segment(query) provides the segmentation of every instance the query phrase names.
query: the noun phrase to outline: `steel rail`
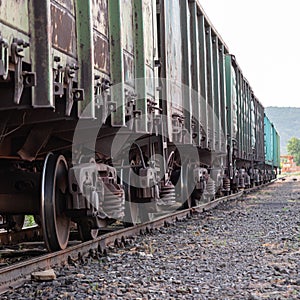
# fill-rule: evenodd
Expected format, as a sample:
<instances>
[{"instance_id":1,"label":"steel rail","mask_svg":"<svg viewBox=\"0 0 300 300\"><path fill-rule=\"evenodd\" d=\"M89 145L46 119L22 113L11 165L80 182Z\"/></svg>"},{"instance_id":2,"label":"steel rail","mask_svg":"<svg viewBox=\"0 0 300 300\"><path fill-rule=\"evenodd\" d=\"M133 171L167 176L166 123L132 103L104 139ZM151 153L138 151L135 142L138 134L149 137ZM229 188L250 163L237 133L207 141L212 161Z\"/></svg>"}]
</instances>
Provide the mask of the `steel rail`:
<instances>
[{"instance_id":1,"label":"steel rail","mask_svg":"<svg viewBox=\"0 0 300 300\"><path fill-rule=\"evenodd\" d=\"M33 272L52 268L53 267L68 262L70 259L75 260L95 250L97 251L106 249L108 245L117 244L133 236L139 235L144 232L149 232L180 220L191 217L193 213L198 213L212 209L221 203L239 198L247 192L248 193L257 190L267 185L261 185L250 189L226 196L218 198L212 201L190 208L174 212L160 217L152 221L126 228L124 228L101 235L94 240L81 243L68 247L64 250L46 254L39 257L35 257L22 262L11 265L6 267L0 268L0 295L12 288L20 286L30 279L30 277Z\"/></svg>"}]
</instances>

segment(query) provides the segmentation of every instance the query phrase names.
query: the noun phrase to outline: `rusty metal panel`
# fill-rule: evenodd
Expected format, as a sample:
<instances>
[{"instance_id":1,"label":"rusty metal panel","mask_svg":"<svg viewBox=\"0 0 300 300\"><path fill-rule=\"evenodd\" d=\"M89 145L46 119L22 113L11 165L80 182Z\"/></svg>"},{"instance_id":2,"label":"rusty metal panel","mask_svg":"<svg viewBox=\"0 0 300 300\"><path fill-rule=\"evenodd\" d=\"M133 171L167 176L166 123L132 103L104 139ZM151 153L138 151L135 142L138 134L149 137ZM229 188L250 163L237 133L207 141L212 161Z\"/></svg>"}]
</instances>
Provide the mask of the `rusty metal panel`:
<instances>
[{"instance_id":1,"label":"rusty metal panel","mask_svg":"<svg viewBox=\"0 0 300 300\"><path fill-rule=\"evenodd\" d=\"M134 86L135 70L134 62L135 40L134 17L133 13L134 5L133 0L121 0L121 11L122 11L121 15L122 37L121 35L123 52L124 68L124 82L130 86Z\"/></svg>"},{"instance_id":2,"label":"rusty metal panel","mask_svg":"<svg viewBox=\"0 0 300 300\"><path fill-rule=\"evenodd\" d=\"M153 19L153 11L152 0L144 0L143 3L143 12L144 32L144 42L145 56L146 64L150 66L151 67L153 67L154 47L154 39L153 26L154 28Z\"/></svg>"},{"instance_id":3,"label":"rusty metal panel","mask_svg":"<svg viewBox=\"0 0 300 300\"><path fill-rule=\"evenodd\" d=\"M198 26L197 9L196 2L189 2L190 18L190 25L191 31L190 35L191 53L191 62L192 60L191 69L191 82L193 91L191 97L192 95L192 108L193 116L195 120L195 123L193 127L193 133L194 137L193 140L199 147L201 143L200 111L201 102L200 87L200 58L199 51L200 47L199 42L199 33Z\"/></svg>"},{"instance_id":4,"label":"rusty metal panel","mask_svg":"<svg viewBox=\"0 0 300 300\"><path fill-rule=\"evenodd\" d=\"M108 4L108 0L92 0L92 13L94 33L94 45L95 67L96 69L108 75L110 74L110 54L109 39L108 35L109 33Z\"/></svg>"},{"instance_id":5,"label":"rusty metal panel","mask_svg":"<svg viewBox=\"0 0 300 300\"><path fill-rule=\"evenodd\" d=\"M29 32L28 10L28 0L20 0L16 1L14 0L10 0L8 1L0 1L0 21L12 26L25 33Z\"/></svg>"},{"instance_id":6,"label":"rusty metal panel","mask_svg":"<svg viewBox=\"0 0 300 300\"><path fill-rule=\"evenodd\" d=\"M94 50L95 68L103 72L108 75L110 74L110 52L108 39L94 32Z\"/></svg>"},{"instance_id":7,"label":"rusty metal panel","mask_svg":"<svg viewBox=\"0 0 300 300\"><path fill-rule=\"evenodd\" d=\"M166 93L167 101L172 101L172 109L176 108L182 111L182 91L181 87L182 75L182 42L181 38L180 17L180 0L170 0L165 2L165 38L166 64L165 69L167 81L167 89Z\"/></svg>"},{"instance_id":8,"label":"rusty metal panel","mask_svg":"<svg viewBox=\"0 0 300 300\"><path fill-rule=\"evenodd\" d=\"M28 15L29 11L28 5L28 0L21 0L19 1L0 1L0 35L8 45L12 44L14 38L17 38L25 41L23 42L30 43L29 32L29 19ZM31 50L29 46L22 54L23 58L22 57L23 62L30 63L30 54Z\"/></svg>"},{"instance_id":9,"label":"rusty metal panel","mask_svg":"<svg viewBox=\"0 0 300 300\"><path fill-rule=\"evenodd\" d=\"M206 48L206 42L205 23L205 19L204 15L197 15L197 19L199 36L199 49L200 65L201 67L199 71L200 73L200 92L201 96L200 115L201 128L204 135L205 135L202 142L202 148L208 148L208 120L207 115L208 109L208 105L207 101L208 97L207 85L208 86L207 75L207 71Z\"/></svg>"},{"instance_id":10,"label":"rusty metal panel","mask_svg":"<svg viewBox=\"0 0 300 300\"><path fill-rule=\"evenodd\" d=\"M180 17L181 21L180 24L181 29L182 51L182 81L183 85L182 90L182 99L184 122L184 126L188 133L184 135L184 144L192 144L192 120L193 116L192 101L192 82L191 53L191 34L190 30L191 26L191 17L188 2L187 0L180 0Z\"/></svg>"},{"instance_id":11,"label":"rusty metal panel","mask_svg":"<svg viewBox=\"0 0 300 300\"><path fill-rule=\"evenodd\" d=\"M210 26L205 27L206 39L206 68L207 68L206 72L207 78L207 121L208 125L207 129L208 143L208 148L211 150L215 150L215 140L214 107L214 90L213 63L212 30Z\"/></svg>"},{"instance_id":12,"label":"rusty metal panel","mask_svg":"<svg viewBox=\"0 0 300 300\"><path fill-rule=\"evenodd\" d=\"M135 56L131 55L125 51L123 51L124 72L124 82L129 85L129 86L134 87L135 83L134 81L135 77L135 70L134 57Z\"/></svg>"},{"instance_id":13,"label":"rusty metal panel","mask_svg":"<svg viewBox=\"0 0 300 300\"><path fill-rule=\"evenodd\" d=\"M77 62L79 70L78 73L78 82L79 88L83 89L84 93L83 99L79 102L78 106L78 110L80 118L95 118L95 110L94 87L94 56L93 50L94 46L93 35L93 30L92 11L91 2L86 2L86 0L76 0L76 22L77 36L78 58ZM72 103L72 98L68 100Z\"/></svg>"},{"instance_id":14,"label":"rusty metal panel","mask_svg":"<svg viewBox=\"0 0 300 300\"><path fill-rule=\"evenodd\" d=\"M76 25L74 11L71 11L63 6L59 5L54 1L51 4L51 22L52 28L51 26L52 36L52 46L57 49L71 56L75 57L77 56L76 41ZM74 6L69 3L73 1L67 1L69 4L68 8L72 8Z\"/></svg>"},{"instance_id":15,"label":"rusty metal panel","mask_svg":"<svg viewBox=\"0 0 300 300\"><path fill-rule=\"evenodd\" d=\"M144 0L142 4L143 6L142 12L143 14L144 41L144 50L146 69L146 91L148 95L154 96L155 92L154 87L155 89L154 80L150 79L156 77L154 68L155 46L155 42L154 29L156 25L154 16L155 12L153 3L156 1L150 0Z\"/></svg>"},{"instance_id":16,"label":"rusty metal panel","mask_svg":"<svg viewBox=\"0 0 300 300\"><path fill-rule=\"evenodd\" d=\"M222 57L220 59L219 49L218 47L219 45L218 37L214 35L212 37L212 52L213 74L213 87L214 93L213 91L214 112L213 110L214 116L214 134L215 140L214 138L215 149L216 151L220 151L220 147L221 145L220 141L221 137L221 128L220 123L221 119L220 108L220 104L221 100L220 95L220 60Z\"/></svg>"},{"instance_id":17,"label":"rusty metal panel","mask_svg":"<svg viewBox=\"0 0 300 300\"><path fill-rule=\"evenodd\" d=\"M220 59L220 65L219 63L220 71L220 118L221 124L220 122L221 134L221 150L222 152L226 152L226 147L227 129L226 102L226 84L225 79L226 81L225 64L225 60L224 45L220 43L219 45Z\"/></svg>"},{"instance_id":18,"label":"rusty metal panel","mask_svg":"<svg viewBox=\"0 0 300 300\"><path fill-rule=\"evenodd\" d=\"M31 57L32 61L32 69L36 74L37 84L33 91L32 103L33 107L54 107L53 90L53 80L51 64L51 35L50 30L51 26L50 21L51 20L50 13L50 1L45 1L44 5L41 5L39 0L32 0L30 8L30 25L31 37L34 42L31 46L32 53Z\"/></svg>"},{"instance_id":19,"label":"rusty metal panel","mask_svg":"<svg viewBox=\"0 0 300 300\"><path fill-rule=\"evenodd\" d=\"M97 31L105 36L108 36L109 25L108 22L108 0L92 0L92 5L93 23L94 29L98 30Z\"/></svg>"},{"instance_id":20,"label":"rusty metal panel","mask_svg":"<svg viewBox=\"0 0 300 300\"><path fill-rule=\"evenodd\" d=\"M115 1L108 1L109 7L109 27L111 46L110 50L111 64L111 80L115 87L112 91L111 96L112 101L116 103L117 107L124 107L125 100L124 89L124 75L123 71L124 67L121 31L122 26L121 15L121 0ZM118 109L114 112L112 112L112 126L125 126L125 109Z\"/></svg>"},{"instance_id":21,"label":"rusty metal panel","mask_svg":"<svg viewBox=\"0 0 300 300\"><path fill-rule=\"evenodd\" d=\"M75 14L74 1L72 0L54 0L53 3L54 1L56 2L62 7L68 11L73 15Z\"/></svg>"},{"instance_id":22,"label":"rusty metal panel","mask_svg":"<svg viewBox=\"0 0 300 300\"><path fill-rule=\"evenodd\" d=\"M121 12L122 28L122 43L123 47L128 53L133 54L134 52L134 36L133 15L133 1L131 0L122 0L121 3L121 8L122 14Z\"/></svg>"},{"instance_id":23,"label":"rusty metal panel","mask_svg":"<svg viewBox=\"0 0 300 300\"><path fill-rule=\"evenodd\" d=\"M155 94L155 86L156 86L155 82L155 78L157 78L157 76L154 69L147 66L146 67L146 91L147 95L153 96L154 98Z\"/></svg>"}]
</instances>

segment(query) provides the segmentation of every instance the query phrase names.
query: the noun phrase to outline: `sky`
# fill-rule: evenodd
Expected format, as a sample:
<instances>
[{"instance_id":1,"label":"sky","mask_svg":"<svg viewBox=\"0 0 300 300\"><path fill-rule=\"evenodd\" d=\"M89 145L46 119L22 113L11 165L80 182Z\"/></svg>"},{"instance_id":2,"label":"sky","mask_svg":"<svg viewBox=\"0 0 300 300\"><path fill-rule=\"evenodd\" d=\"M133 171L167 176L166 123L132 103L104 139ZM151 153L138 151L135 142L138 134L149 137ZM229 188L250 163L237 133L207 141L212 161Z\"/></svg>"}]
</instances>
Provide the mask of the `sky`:
<instances>
[{"instance_id":1,"label":"sky","mask_svg":"<svg viewBox=\"0 0 300 300\"><path fill-rule=\"evenodd\" d=\"M256 96L264 106L275 106L300 107L300 4L300 0L198 0L212 23L221 36L228 47L231 54L234 54L238 63L242 70L243 74L248 80Z\"/></svg>"}]
</instances>

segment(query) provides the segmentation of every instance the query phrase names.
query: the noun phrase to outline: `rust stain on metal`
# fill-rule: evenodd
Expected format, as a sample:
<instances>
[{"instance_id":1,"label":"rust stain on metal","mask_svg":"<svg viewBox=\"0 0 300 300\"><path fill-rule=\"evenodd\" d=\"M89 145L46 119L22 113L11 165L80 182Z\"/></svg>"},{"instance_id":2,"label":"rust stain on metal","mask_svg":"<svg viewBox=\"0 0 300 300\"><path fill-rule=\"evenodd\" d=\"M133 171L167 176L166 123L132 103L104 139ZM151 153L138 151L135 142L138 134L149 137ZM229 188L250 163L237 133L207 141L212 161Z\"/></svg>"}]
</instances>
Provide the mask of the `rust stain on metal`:
<instances>
[{"instance_id":1,"label":"rust stain on metal","mask_svg":"<svg viewBox=\"0 0 300 300\"><path fill-rule=\"evenodd\" d=\"M108 35L108 0L93 0L92 3L92 8L93 18L94 28L101 33L106 36Z\"/></svg>"},{"instance_id":2,"label":"rust stain on metal","mask_svg":"<svg viewBox=\"0 0 300 300\"><path fill-rule=\"evenodd\" d=\"M94 34L94 48L95 64L96 68L108 74L109 74L110 68L110 62L109 47L108 40L103 37L99 35Z\"/></svg>"},{"instance_id":3,"label":"rust stain on metal","mask_svg":"<svg viewBox=\"0 0 300 300\"><path fill-rule=\"evenodd\" d=\"M51 4L51 10L52 32L52 42L54 46L69 53L74 55L76 50L75 49L75 36L76 38L75 29L75 21L73 20L71 15L57 7Z\"/></svg>"},{"instance_id":4,"label":"rust stain on metal","mask_svg":"<svg viewBox=\"0 0 300 300\"><path fill-rule=\"evenodd\" d=\"M131 0L122 0L121 3L122 15L121 13L122 25L122 44L124 49L128 52L132 54L134 53L134 25L133 21L134 17L133 12L133 1Z\"/></svg>"},{"instance_id":5,"label":"rust stain on metal","mask_svg":"<svg viewBox=\"0 0 300 300\"><path fill-rule=\"evenodd\" d=\"M8 24L13 25L14 28L17 28L24 32L28 32L29 28L28 27L28 0L1 1L3 0L0 1L1 10L0 8L0 20L4 21Z\"/></svg>"},{"instance_id":6,"label":"rust stain on metal","mask_svg":"<svg viewBox=\"0 0 300 300\"><path fill-rule=\"evenodd\" d=\"M56 0L56 2L58 2L61 6L65 8L71 12L75 11L74 10L74 0Z\"/></svg>"},{"instance_id":7,"label":"rust stain on metal","mask_svg":"<svg viewBox=\"0 0 300 300\"><path fill-rule=\"evenodd\" d=\"M131 56L124 53L123 52L124 70L124 79L127 84L131 86L134 86L134 80L135 76L134 71L134 60Z\"/></svg>"},{"instance_id":8,"label":"rust stain on metal","mask_svg":"<svg viewBox=\"0 0 300 300\"><path fill-rule=\"evenodd\" d=\"M150 0L144 0L143 5L143 11L144 29L144 33L146 38L144 40L145 54L146 62L149 66L153 66L154 48L153 40L152 38L154 33L153 32L154 25L155 25L153 20L152 1Z\"/></svg>"}]
</instances>

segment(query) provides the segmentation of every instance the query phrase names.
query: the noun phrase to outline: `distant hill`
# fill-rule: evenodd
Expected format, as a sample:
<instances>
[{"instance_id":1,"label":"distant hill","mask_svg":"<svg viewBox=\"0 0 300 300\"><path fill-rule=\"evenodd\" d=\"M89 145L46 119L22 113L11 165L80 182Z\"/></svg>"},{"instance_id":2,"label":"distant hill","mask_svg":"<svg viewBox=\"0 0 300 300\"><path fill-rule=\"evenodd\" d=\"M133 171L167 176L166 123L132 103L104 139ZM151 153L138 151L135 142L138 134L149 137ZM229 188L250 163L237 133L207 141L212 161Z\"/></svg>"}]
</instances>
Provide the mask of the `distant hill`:
<instances>
[{"instance_id":1,"label":"distant hill","mask_svg":"<svg viewBox=\"0 0 300 300\"><path fill-rule=\"evenodd\" d=\"M279 133L281 141L280 144L281 150L281 154L287 154L287 143L290 138L294 136L295 137L300 138L300 108L290 107L266 107L265 110L267 115L276 128Z\"/></svg>"}]
</instances>

